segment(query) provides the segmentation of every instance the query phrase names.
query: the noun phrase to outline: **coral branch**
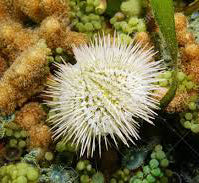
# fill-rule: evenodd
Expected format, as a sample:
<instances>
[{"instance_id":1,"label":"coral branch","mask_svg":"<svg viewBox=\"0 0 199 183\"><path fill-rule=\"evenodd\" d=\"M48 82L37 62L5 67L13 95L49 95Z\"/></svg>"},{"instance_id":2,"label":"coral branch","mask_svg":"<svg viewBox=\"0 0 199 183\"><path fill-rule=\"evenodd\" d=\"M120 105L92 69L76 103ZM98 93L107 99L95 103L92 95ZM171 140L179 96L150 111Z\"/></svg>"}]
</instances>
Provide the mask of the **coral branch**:
<instances>
[{"instance_id":1,"label":"coral branch","mask_svg":"<svg viewBox=\"0 0 199 183\"><path fill-rule=\"evenodd\" d=\"M30 48L24 51L15 61L11 66L4 74L0 81L0 108L1 112L10 113L14 111L17 106L21 106L28 98L37 93L40 92L43 87L42 85L46 79L47 73L48 75L48 70L46 58L49 52L49 50L46 46L45 42L41 39L37 44Z\"/></svg>"}]
</instances>

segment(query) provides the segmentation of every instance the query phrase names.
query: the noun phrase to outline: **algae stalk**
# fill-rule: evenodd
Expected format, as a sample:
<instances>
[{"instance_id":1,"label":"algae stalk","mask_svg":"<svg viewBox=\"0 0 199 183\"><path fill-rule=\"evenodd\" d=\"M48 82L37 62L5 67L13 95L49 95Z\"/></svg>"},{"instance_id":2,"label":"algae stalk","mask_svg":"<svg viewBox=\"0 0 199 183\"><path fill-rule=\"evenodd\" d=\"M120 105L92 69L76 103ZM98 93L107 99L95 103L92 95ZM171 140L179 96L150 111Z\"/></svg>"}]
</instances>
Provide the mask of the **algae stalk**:
<instances>
[{"instance_id":1,"label":"algae stalk","mask_svg":"<svg viewBox=\"0 0 199 183\"><path fill-rule=\"evenodd\" d=\"M172 65L174 70L172 77L173 81L171 86L167 93L165 95L160 102L160 107L163 109L168 105L175 95L175 94L177 87L177 59L178 47L176 37L175 29L174 12L173 4L172 0L158 1L160 0L151 0L151 6L153 10L155 18L159 26L161 33L162 33L166 43L168 46L169 51L173 61Z\"/></svg>"}]
</instances>

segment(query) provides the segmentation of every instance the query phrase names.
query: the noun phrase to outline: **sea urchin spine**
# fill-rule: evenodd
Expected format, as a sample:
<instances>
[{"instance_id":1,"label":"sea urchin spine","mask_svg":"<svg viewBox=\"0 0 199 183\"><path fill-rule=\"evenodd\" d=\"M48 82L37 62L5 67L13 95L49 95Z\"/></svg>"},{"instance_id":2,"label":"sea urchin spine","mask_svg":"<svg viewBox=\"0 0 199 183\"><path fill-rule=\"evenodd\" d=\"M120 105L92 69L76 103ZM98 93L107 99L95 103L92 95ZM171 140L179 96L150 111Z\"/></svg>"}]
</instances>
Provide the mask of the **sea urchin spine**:
<instances>
[{"instance_id":1,"label":"sea urchin spine","mask_svg":"<svg viewBox=\"0 0 199 183\"><path fill-rule=\"evenodd\" d=\"M104 36L102 37L96 37L94 41L87 45L85 44L79 47L75 47L73 50L77 63L75 66L65 64L57 64L59 70L50 82L49 87L45 94L55 100L46 102L51 108L49 121L52 125L52 129L55 139L62 138L63 142L70 141L77 146L81 146L81 157L87 150L87 156L92 155L96 147L96 141L98 141L99 147L99 153L101 156L101 142L103 138L108 149L108 134L112 139L117 147L117 142L116 137L128 146L128 140L134 143L133 138L138 139L139 118L151 123L155 114L154 109L158 109L158 102L154 96L156 95L154 91L159 90L159 86L157 86L158 76L162 72L161 61L153 61L154 50L150 49L142 48L140 43L132 43L129 45L122 43L119 36L114 36L113 40L110 36Z\"/></svg>"}]
</instances>

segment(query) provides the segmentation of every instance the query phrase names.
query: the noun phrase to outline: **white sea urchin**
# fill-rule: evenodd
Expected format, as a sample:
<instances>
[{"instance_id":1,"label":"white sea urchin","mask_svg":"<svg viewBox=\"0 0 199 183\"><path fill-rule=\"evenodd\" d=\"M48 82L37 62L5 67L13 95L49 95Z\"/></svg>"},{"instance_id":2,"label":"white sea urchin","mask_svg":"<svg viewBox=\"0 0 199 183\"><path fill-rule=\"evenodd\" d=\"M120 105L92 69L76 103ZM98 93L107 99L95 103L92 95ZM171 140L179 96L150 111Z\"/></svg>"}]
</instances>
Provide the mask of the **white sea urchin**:
<instances>
[{"instance_id":1,"label":"white sea urchin","mask_svg":"<svg viewBox=\"0 0 199 183\"><path fill-rule=\"evenodd\" d=\"M152 49L146 50L146 48L141 48L141 43L132 43L129 45L122 44L120 39L117 35L112 39L108 36L101 38L96 38L94 42L73 49L77 64L73 66L68 64L57 64L59 70L49 84L49 88L46 92L48 96L53 98L53 101L47 101L51 109L51 114L49 121L52 125L52 129L55 139L62 137L64 142L70 141L77 146L81 146L80 156L87 150L87 156L92 156L96 146L96 141L98 141L100 156L101 154L101 140L104 139L106 147L108 146L108 134L112 139L117 147L117 138L121 139L124 144L128 145L128 140L134 143L133 139L139 139L138 130L139 124L138 117L150 123L156 114L153 110L158 108L158 101L154 98L155 93L154 91L159 89L156 83L158 81L157 77L160 73L162 69L160 65L160 61L153 61L152 57L155 53Z\"/></svg>"}]
</instances>

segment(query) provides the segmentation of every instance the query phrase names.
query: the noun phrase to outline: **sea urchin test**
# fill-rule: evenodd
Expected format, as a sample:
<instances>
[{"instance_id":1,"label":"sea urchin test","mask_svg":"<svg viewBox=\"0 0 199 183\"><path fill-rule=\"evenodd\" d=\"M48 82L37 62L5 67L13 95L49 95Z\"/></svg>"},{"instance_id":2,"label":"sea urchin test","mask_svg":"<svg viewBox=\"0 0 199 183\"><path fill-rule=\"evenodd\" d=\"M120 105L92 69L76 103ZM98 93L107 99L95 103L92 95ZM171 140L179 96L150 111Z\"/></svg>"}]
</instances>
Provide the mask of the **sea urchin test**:
<instances>
[{"instance_id":1,"label":"sea urchin test","mask_svg":"<svg viewBox=\"0 0 199 183\"><path fill-rule=\"evenodd\" d=\"M142 48L140 43L132 43L128 45L122 42L119 36L110 37L110 36L96 37L94 41L89 44L82 45L79 47L74 47L73 50L77 62L74 66L64 63L63 64L57 63L58 70L53 78L49 81L49 85L46 92L47 96L54 99L46 102L51 108L49 122L52 126L52 130L55 140L61 138L63 143L71 142L80 148L80 157L87 151L87 155L92 157L97 145L101 156L101 143L103 139L107 149L108 147L108 139L112 138L116 146L119 138L124 144L128 146L129 142L135 143L135 140L139 139L138 131L140 118L145 121L151 123L156 113L153 111L158 108L158 101L155 96L156 91L160 89L157 84L159 80L158 77L162 70L161 61L153 61L154 50L150 49Z\"/></svg>"}]
</instances>

